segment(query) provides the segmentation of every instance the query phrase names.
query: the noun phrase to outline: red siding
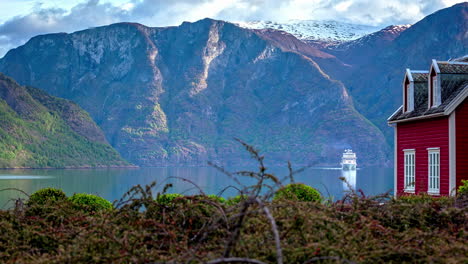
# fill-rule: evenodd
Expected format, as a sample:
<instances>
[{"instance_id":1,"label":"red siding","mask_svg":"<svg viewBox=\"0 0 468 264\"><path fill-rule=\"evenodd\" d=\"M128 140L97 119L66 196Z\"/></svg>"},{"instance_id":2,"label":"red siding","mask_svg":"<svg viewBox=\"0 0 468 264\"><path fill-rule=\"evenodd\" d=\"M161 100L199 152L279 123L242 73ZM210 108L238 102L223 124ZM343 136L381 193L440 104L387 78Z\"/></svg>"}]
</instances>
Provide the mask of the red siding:
<instances>
[{"instance_id":1,"label":"red siding","mask_svg":"<svg viewBox=\"0 0 468 264\"><path fill-rule=\"evenodd\" d=\"M416 160L415 165L415 175L416 173L415 189L416 193L427 192L428 186L428 153L427 148L440 148L440 195L449 195L449 142L448 117L444 117L405 123L401 123L397 124L397 193L403 193L404 181L404 149L415 149Z\"/></svg>"},{"instance_id":2,"label":"red siding","mask_svg":"<svg viewBox=\"0 0 468 264\"><path fill-rule=\"evenodd\" d=\"M462 104L457 107L455 116L456 132L456 184L457 188L461 183L461 180L468 180L468 102L466 99Z\"/></svg>"}]
</instances>

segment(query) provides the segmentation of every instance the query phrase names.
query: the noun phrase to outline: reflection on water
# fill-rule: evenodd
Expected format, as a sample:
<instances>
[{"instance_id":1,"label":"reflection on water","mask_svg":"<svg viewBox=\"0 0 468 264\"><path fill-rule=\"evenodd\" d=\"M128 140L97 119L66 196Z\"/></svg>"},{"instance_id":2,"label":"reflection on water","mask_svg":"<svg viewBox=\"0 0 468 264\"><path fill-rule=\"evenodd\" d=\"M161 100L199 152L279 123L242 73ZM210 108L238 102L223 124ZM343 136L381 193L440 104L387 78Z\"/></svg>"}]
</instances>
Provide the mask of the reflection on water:
<instances>
[{"instance_id":1,"label":"reflection on water","mask_svg":"<svg viewBox=\"0 0 468 264\"><path fill-rule=\"evenodd\" d=\"M344 191L349 191L356 190L357 175L356 177L357 171L355 170L342 170L341 172L342 176L344 179L343 183L343 187Z\"/></svg>"},{"instance_id":2,"label":"reflection on water","mask_svg":"<svg viewBox=\"0 0 468 264\"><path fill-rule=\"evenodd\" d=\"M199 193L198 187L208 194L219 194L225 197L237 195L236 189L232 188L222 191L229 186L238 186L235 181L211 167L172 167L168 168L111 169L69 170L0 170L0 189L15 188L30 194L39 189L47 187L61 188L69 195L79 192L97 194L110 201L118 200L127 191L133 186L139 184L144 185L157 181L157 191L161 191L167 183L171 183L174 187L168 191L172 193L192 194ZM310 168L295 176L295 181L307 184L319 190L324 196L339 199L348 188L339 178L344 177L356 191L360 189L367 195L379 194L393 190L393 169L367 168L356 171L344 171L334 168ZM17 198L27 198L23 193L13 190L1 190L0 195L0 208L11 206L11 200ZM288 173L287 167L269 169L268 171L283 179ZM244 186L254 183L250 178L240 177L240 181ZM190 183L179 178L188 179L197 185ZM252 170L257 169L253 166Z\"/></svg>"}]
</instances>

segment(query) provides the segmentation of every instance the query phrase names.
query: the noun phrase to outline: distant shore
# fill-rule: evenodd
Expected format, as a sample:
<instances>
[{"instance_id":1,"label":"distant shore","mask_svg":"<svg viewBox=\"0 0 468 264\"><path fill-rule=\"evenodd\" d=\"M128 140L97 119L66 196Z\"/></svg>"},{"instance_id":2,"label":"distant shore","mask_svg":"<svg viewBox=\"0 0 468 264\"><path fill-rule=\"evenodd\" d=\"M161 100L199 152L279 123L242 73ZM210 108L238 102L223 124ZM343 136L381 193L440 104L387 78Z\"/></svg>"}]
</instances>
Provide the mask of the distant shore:
<instances>
[{"instance_id":1,"label":"distant shore","mask_svg":"<svg viewBox=\"0 0 468 264\"><path fill-rule=\"evenodd\" d=\"M48 170L61 169L59 170L66 169L81 169L85 170L90 169L117 169L121 168L130 169L136 169L141 167L134 165L121 165L123 166L112 165L108 166L100 165L98 166L76 166L56 167L16 167L0 168L0 172L2 170L14 170L18 169L18 170L22 169L35 170Z\"/></svg>"}]
</instances>

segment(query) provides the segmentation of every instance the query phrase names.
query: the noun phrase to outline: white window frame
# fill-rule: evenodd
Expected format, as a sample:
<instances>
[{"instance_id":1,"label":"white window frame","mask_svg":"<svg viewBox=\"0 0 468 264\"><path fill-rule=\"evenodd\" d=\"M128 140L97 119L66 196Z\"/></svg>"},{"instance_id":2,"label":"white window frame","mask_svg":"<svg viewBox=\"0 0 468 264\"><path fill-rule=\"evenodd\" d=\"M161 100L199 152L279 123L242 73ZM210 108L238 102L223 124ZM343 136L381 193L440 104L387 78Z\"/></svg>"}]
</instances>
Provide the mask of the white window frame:
<instances>
[{"instance_id":1,"label":"white window frame","mask_svg":"<svg viewBox=\"0 0 468 264\"><path fill-rule=\"evenodd\" d=\"M410 82L406 85L407 103L407 112L410 112L414 110L414 86L412 82Z\"/></svg>"},{"instance_id":2,"label":"white window frame","mask_svg":"<svg viewBox=\"0 0 468 264\"><path fill-rule=\"evenodd\" d=\"M433 94L433 106L431 107L438 107L441 103L441 91L438 78L438 77L437 73L436 75L432 76Z\"/></svg>"},{"instance_id":3,"label":"white window frame","mask_svg":"<svg viewBox=\"0 0 468 264\"><path fill-rule=\"evenodd\" d=\"M427 149L428 153L428 194L437 195L441 194L440 193L440 148L429 148Z\"/></svg>"},{"instance_id":4,"label":"white window frame","mask_svg":"<svg viewBox=\"0 0 468 264\"><path fill-rule=\"evenodd\" d=\"M404 190L405 192L414 193L415 191L415 186L416 178L415 174L416 170L416 154L415 149L405 149L404 152Z\"/></svg>"}]
</instances>

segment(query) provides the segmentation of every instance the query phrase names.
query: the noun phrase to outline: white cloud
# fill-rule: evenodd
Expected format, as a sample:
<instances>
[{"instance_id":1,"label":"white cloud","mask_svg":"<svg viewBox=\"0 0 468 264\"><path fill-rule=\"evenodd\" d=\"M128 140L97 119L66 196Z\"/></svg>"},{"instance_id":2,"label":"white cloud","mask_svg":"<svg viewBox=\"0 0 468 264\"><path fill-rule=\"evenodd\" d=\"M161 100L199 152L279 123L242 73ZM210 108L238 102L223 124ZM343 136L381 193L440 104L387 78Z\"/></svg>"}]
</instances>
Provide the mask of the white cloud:
<instances>
[{"instance_id":1,"label":"white cloud","mask_svg":"<svg viewBox=\"0 0 468 264\"><path fill-rule=\"evenodd\" d=\"M308 0L100 0L57 0L41 2L33 0L0 0L0 17L8 17L7 21L0 19L0 57L8 49L23 43L35 35L54 32L70 32L78 30L122 21L137 22L150 26L161 26L178 25L184 21L194 21L208 17L230 21L265 20L282 21L294 19L338 20L348 22L372 25L385 26L392 24L403 24L412 23L437 10L463 1L453 0Z\"/></svg>"},{"instance_id":2,"label":"white cloud","mask_svg":"<svg viewBox=\"0 0 468 264\"><path fill-rule=\"evenodd\" d=\"M344 1L336 4L334 7L334 9L340 12L344 12L348 10L349 8L353 3L351 0L347 0L349 1Z\"/></svg>"}]
</instances>

